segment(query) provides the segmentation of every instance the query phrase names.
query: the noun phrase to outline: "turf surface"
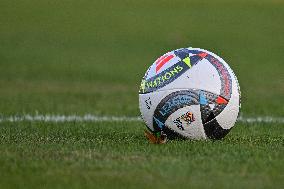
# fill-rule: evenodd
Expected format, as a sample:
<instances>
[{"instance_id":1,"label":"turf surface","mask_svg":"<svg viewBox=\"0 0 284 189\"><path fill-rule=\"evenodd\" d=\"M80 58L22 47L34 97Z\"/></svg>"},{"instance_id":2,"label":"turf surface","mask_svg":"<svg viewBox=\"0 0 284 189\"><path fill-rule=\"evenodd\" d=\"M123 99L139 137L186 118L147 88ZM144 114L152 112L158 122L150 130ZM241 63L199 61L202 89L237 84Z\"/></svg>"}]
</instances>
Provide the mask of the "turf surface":
<instances>
[{"instance_id":1,"label":"turf surface","mask_svg":"<svg viewBox=\"0 0 284 189\"><path fill-rule=\"evenodd\" d=\"M283 137L284 128L280 125L237 125L230 135L222 141L172 141L165 145L150 145L141 134L143 132L142 123L129 123L125 122L111 123L79 123L55 124L22 122L18 124L5 123L1 124L0 153L1 180L0 184L1 188L8 188L12 186L16 188L36 188L41 185L45 188L193 188L281 188L283 184L283 158L284 154Z\"/></svg>"},{"instance_id":2,"label":"turf surface","mask_svg":"<svg viewBox=\"0 0 284 189\"><path fill-rule=\"evenodd\" d=\"M284 66L283 61L284 35L284 2L280 0L252 0L180 1L153 0L137 1L103 1L77 0L65 1L49 0L45 1L31 0L22 1L14 0L0 1L0 116L28 114L82 114L89 113L100 115L135 116L139 115L137 92L141 77L152 62L163 53L177 48L191 46L211 50L225 59L230 65L238 77L242 93L242 114L246 116L284 116ZM23 122L15 123L1 122L0 127L0 188L29 188L41 186L45 188L137 188L186 188L190 187L211 188L281 188L284 184L283 124L256 124L252 125L238 124L225 140L215 142L209 141L174 141L162 146L149 145L143 136L143 124L118 122L110 123L63 123Z\"/></svg>"},{"instance_id":3,"label":"turf surface","mask_svg":"<svg viewBox=\"0 0 284 189\"><path fill-rule=\"evenodd\" d=\"M260 1L219 1L209 2L197 0L191 2L179 1L127 1L123 3L118 1L109 2L80 0L66 1L42 1L32 0L24 1L11 0L0 2L0 21L1 25L0 36L0 70L4 70L0 73L0 111L4 114L11 114L38 111L42 113L89 113L115 115L139 115L137 93L141 79L147 69L157 57L168 51L178 48L191 46L211 50L225 59L233 69L238 77L243 95L242 102L243 107L242 112L246 115L263 115L282 116L284 111L284 94L283 57L284 39L283 30L284 6L283 1L264 0Z\"/></svg>"}]
</instances>

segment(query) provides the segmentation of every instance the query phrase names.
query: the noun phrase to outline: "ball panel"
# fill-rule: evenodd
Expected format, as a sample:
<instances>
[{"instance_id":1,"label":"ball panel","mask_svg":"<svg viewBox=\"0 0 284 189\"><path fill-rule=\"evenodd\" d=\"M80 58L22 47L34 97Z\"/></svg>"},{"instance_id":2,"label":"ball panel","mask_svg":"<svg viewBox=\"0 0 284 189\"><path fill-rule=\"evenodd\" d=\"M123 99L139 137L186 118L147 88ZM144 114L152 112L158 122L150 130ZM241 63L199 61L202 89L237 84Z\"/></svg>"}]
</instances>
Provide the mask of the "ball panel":
<instances>
[{"instance_id":1,"label":"ball panel","mask_svg":"<svg viewBox=\"0 0 284 189\"><path fill-rule=\"evenodd\" d=\"M195 104L199 104L198 94L198 90L194 91L192 90L173 89L169 90L162 90L156 91L149 93L143 94L139 94L139 107L141 114L141 116L144 121L150 130L151 129L152 131L156 130L160 130L158 126L159 121L163 123L164 124L169 115L176 110L184 106L189 105L193 103ZM185 101L189 98L191 99L186 104ZM173 100L172 97L177 97ZM195 99L194 102L190 101L194 99Z\"/></svg>"},{"instance_id":2,"label":"ball panel","mask_svg":"<svg viewBox=\"0 0 284 189\"><path fill-rule=\"evenodd\" d=\"M207 137L211 139L217 139L217 140L221 139L227 135L229 133L230 129L226 129L222 128L216 119L212 119L212 120L208 122L205 124L204 125L204 130L206 134Z\"/></svg>"},{"instance_id":3,"label":"ball panel","mask_svg":"<svg viewBox=\"0 0 284 189\"><path fill-rule=\"evenodd\" d=\"M239 113L240 103L240 98L239 93L238 84L235 77L232 77L232 96L226 107L224 109L216 118L216 119L222 128L227 129L229 129L234 126L235 123L237 119Z\"/></svg>"},{"instance_id":4,"label":"ball panel","mask_svg":"<svg viewBox=\"0 0 284 189\"><path fill-rule=\"evenodd\" d=\"M198 91L194 90L184 90L176 89L176 91L175 92L171 91L171 93L161 100L156 109L153 116L153 126L156 131L161 130L165 127L165 123L169 116L177 110L184 107L194 105L199 105Z\"/></svg>"},{"instance_id":5,"label":"ball panel","mask_svg":"<svg viewBox=\"0 0 284 189\"><path fill-rule=\"evenodd\" d=\"M228 100L229 100L232 92L231 89L232 89L231 82L231 75L234 75L233 72L229 66L222 58L215 54L209 51L203 49L197 48L191 48L191 47L187 49L191 52L195 52L201 54L203 54L203 57L209 61L215 68L218 72L221 80L221 88L220 95Z\"/></svg>"},{"instance_id":6,"label":"ball panel","mask_svg":"<svg viewBox=\"0 0 284 189\"><path fill-rule=\"evenodd\" d=\"M156 60L151 66L146 73L144 77L144 79L148 80L149 79L157 75L162 72L171 67L175 64L179 62L181 60L173 53L175 52L171 51L163 55Z\"/></svg>"},{"instance_id":7,"label":"ball panel","mask_svg":"<svg viewBox=\"0 0 284 189\"><path fill-rule=\"evenodd\" d=\"M165 123L166 127L167 127L183 136L187 138L194 139L206 139L206 137L202 123L200 111L200 106L198 105L190 105L192 106L188 106L179 109L170 115Z\"/></svg>"},{"instance_id":8,"label":"ball panel","mask_svg":"<svg viewBox=\"0 0 284 189\"><path fill-rule=\"evenodd\" d=\"M145 109L146 106L148 110L148 114L142 114L148 124L152 124L150 128L152 128L156 131L160 131L165 127L165 123L169 116L176 111L181 108L194 105L198 105L201 113L201 123L205 124L216 117L227 105L227 101L216 94L206 91L193 89L189 90L177 89L173 89L175 90L158 91L151 93L140 95L140 101L145 101L145 103L142 102L141 108ZM147 107L147 99L151 99L153 94L154 101L152 102L153 108ZM223 101L219 102L219 99L223 99ZM153 119L152 121L150 120L151 116Z\"/></svg>"},{"instance_id":9,"label":"ball panel","mask_svg":"<svg viewBox=\"0 0 284 189\"><path fill-rule=\"evenodd\" d=\"M178 78L171 83L162 88L161 90L174 89L172 88L181 89L197 89L209 91L215 94L220 94L221 86L221 81L219 77L219 75L216 69L212 66L208 60L204 59L190 69L188 70Z\"/></svg>"},{"instance_id":10,"label":"ball panel","mask_svg":"<svg viewBox=\"0 0 284 189\"><path fill-rule=\"evenodd\" d=\"M139 94L139 106L141 114L142 119L143 119L147 126L150 130L154 131L153 124L153 119L154 111L155 111L158 104L160 103L161 99L165 98L168 94L172 92L173 91L157 91L155 92L143 94Z\"/></svg>"},{"instance_id":11,"label":"ball panel","mask_svg":"<svg viewBox=\"0 0 284 189\"><path fill-rule=\"evenodd\" d=\"M204 124L210 121L220 114L227 105L227 100L220 96L210 92L204 91L200 91L200 107L202 118L202 123Z\"/></svg>"},{"instance_id":12,"label":"ball panel","mask_svg":"<svg viewBox=\"0 0 284 189\"><path fill-rule=\"evenodd\" d=\"M183 62L180 61L168 68L159 73L152 77L148 79L143 79L141 83L139 92L140 94L144 94L160 90L165 90L161 88L163 88L167 85L174 81L178 78L189 69L188 65L187 65Z\"/></svg>"},{"instance_id":13,"label":"ball panel","mask_svg":"<svg viewBox=\"0 0 284 189\"><path fill-rule=\"evenodd\" d=\"M228 85L223 85L223 81L228 81L223 79L230 78L225 74L227 69L224 69L222 64L218 60L218 59L214 57L209 54L202 51L183 49L178 49L180 50L173 51L164 55L157 60L148 70L141 83L139 92L140 94L152 92L162 88L166 86L171 83L182 75L188 70L205 61L210 59L210 63L215 67L218 72L218 74L224 78L221 80L222 86L227 86ZM157 69L161 68L159 66L161 61L166 60L170 63L166 63L171 66L165 69L158 74ZM211 72L200 72L205 74L205 76ZM167 57L174 57L168 60ZM150 74L154 72L157 74ZM209 68L205 67L205 70ZM222 89L228 89L223 87ZM195 82L197 81L195 77ZM209 87L212 86L208 84ZM201 81L205 79L201 79ZM170 54L173 53L175 54ZM173 87L176 88L178 87ZM188 88L190 87L185 87Z\"/></svg>"}]
</instances>

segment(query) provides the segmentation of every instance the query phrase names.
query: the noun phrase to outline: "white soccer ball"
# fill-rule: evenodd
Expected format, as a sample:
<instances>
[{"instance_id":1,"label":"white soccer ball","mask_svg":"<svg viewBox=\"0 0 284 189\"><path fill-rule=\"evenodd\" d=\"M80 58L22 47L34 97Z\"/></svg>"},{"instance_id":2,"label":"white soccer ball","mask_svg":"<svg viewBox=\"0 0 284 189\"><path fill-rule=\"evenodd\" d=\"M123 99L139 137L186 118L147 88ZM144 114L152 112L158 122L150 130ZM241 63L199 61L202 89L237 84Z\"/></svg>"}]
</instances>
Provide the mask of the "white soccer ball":
<instances>
[{"instance_id":1,"label":"white soccer ball","mask_svg":"<svg viewBox=\"0 0 284 189\"><path fill-rule=\"evenodd\" d=\"M229 65L221 58L215 54L206 50L198 48L182 48L167 53L159 58L150 66L142 80L139 92L139 105L142 118L150 132L154 134L158 134L165 133L169 139L179 137L193 139L221 139L227 134L234 125L238 116L240 105L240 91L238 82L236 77Z\"/></svg>"}]
</instances>

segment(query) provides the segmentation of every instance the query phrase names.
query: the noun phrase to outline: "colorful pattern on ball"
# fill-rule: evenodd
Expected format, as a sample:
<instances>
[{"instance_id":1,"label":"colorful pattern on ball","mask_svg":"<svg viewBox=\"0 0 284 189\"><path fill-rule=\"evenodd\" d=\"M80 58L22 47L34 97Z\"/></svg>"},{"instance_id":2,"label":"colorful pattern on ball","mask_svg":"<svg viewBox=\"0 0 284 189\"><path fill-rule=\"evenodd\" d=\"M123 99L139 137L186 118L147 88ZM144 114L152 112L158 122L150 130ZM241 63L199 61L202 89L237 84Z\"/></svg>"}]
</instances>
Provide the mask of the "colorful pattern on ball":
<instances>
[{"instance_id":1,"label":"colorful pattern on ball","mask_svg":"<svg viewBox=\"0 0 284 189\"><path fill-rule=\"evenodd\" d=\"M221 139L229 132L236 118L234 113L229 124L229 126L223 126L217 121L225 116L218 117L230 102L229 108L237 106L232 113L239 110L239 87L235 76L227 64L220 58L214 54L206 50L190 48L182 48L168 53L158 58L148 70L142 80L139 92L140 99L146 97L150 99L157 99L159 95L168 94L158 101L153 102L155 109L151 110L147 107L149 111L153 111L151 120L147 117L152 114L148 111L145 118L143 111L141 116L146 121L146 125L151 131L155 133L163 131L168 135L172 136L177 134L181 137L192 138L203 138L199 127L201 127L206 138L215 139ZM213 92L208 90L204 86L198 89L198 84L204 75L214 83L220 83L217 91ZM189 82L196 82L195 88L190 88L183 74L191 74L195 73L194 79ZM179 83L179 87L175 87L175 81L180 80L181 77L184 84ZM203 71L205 65L213 67ZM217 74L218 78L215 77L213 69ZM233 102L231 100L234 88ZM234 101L238 101L237 105L235 105ZM194 133L199 133L195 137ZM140 110L142 108L140 103Z\"/></svg>"}]
</instances>

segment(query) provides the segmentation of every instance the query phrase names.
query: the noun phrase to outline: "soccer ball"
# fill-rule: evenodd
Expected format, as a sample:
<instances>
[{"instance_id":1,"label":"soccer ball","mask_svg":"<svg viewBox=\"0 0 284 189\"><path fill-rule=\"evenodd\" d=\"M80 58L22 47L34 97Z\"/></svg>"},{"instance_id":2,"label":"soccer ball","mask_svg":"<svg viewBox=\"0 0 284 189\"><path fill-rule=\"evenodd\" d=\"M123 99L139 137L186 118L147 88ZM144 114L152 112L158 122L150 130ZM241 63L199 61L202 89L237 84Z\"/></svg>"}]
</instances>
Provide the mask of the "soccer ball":
<instances>
[{"instance_id":1,"label":"soccer ball","mask_svg":"<svg viewBox=\"0 0 284 189\"><path fill-rule=\"evenodd\" d=\"M139 106L142 118L146 124L149 139L149 133L156 139L163 136L169 139L176 138L203 139L221 139L228 134L230 130L234 125L238 116L240 105L240 88L236 77L229 65L221 58L215 54L206 50L198 48L182 48L166 53L154 62L147 71L141 82L139 93Z\"/></svg>"}]
</instances>

